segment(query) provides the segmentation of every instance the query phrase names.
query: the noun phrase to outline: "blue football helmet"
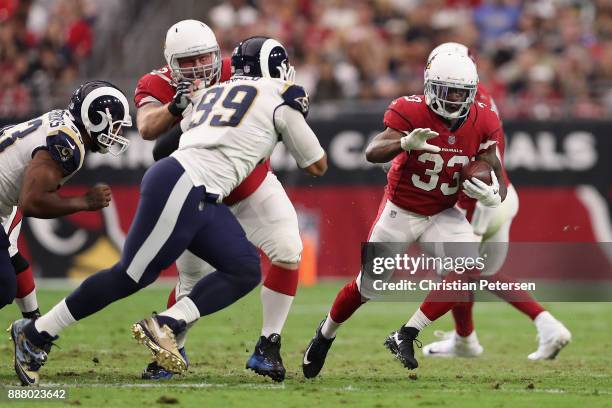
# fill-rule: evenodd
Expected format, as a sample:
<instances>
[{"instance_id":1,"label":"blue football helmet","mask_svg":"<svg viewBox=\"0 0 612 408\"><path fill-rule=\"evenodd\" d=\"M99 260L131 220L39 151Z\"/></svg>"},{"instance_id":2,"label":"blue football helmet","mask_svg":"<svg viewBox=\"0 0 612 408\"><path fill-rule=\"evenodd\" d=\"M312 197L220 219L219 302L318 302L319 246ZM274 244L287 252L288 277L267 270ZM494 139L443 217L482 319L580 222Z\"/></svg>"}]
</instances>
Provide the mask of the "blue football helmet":
<instances>
[{"instance_id":1,"label":"blue football helmet","mask_svg":"<svg viewBox=\"0 0 612 408\"><path fill-rule=\"evenodd\" d=\"M231 57L232 73L234 75L271 78L278 78L285 81L294 82L295 76L295 68L289 64L289 58L286 50L280 42L269 37L255 36L242 41L234 50Z\"/></svg>"},{"instance_id":2,"label":"blue football helmet","mask_svg":"<svg viewBox=\"0 0 612 408\"><path fill-rule=\"evenodd\" d=\"M68 109L77 124L86 130L93 142L92 151L117 155L123 153L129 145L129 140L122 135L122 127L131 127L132 123L127 99L121 90L109 82L96 80L83 83L72 95Z\"/></svg>"}]
</instances>

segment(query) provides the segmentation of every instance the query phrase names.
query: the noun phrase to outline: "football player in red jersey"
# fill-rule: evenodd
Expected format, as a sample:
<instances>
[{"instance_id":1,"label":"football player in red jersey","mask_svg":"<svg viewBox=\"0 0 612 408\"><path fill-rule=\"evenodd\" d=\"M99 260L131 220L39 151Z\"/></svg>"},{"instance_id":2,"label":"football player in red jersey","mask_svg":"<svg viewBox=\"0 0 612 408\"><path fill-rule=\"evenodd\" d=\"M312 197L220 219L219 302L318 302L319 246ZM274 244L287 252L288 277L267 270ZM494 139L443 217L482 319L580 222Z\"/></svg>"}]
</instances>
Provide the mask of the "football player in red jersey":
<instances>
[{"instance_id":1,"label":"football player in red jersey","mask_svg":"<svg viewBox=\"0 0 612 408\"><path fill-rule=\"evenodd\" d=\"M383 163L393 160L385 190L385 198L368 238L368 242L475 242L473 230L466 218L455 206L461 187L464 192L489 207L499 206L506 194L501 164L491 148L502 129L498 116L489 106L474 103L478 81L475 63L466 56L453 53L439 53L429 62L425 71L424 95L403 96L393 101L384 114L385 130L377 135L366 148L366 159L373 163ZM304 355L303 372L307 378L315 377L321 370L338 328L368 299L361 287L361 275L339 291L329 313L319 326ZM419 365L414 357L413 344L420 330L450 310L457 301L440 301L440 292L432 291L412 318L400 329L389 336L386 343L391 352L408 368L415 368ZM459 179L461 168L476 157L487 161L493 167L491 187L477 179L467 180L460 186ZM465 256L479 257L476 243ZM458 276L452 272L444 279L448 280Z\"/></svg>"},{"instance_id":2,"label":"football player in red jersey","mask_svg":"<svg viewBox=\"0 0 612 408\"><path fill-rule=\"evenodd\" d=\"M501 206L494 208L487 207L463 194L459 195L457 206L464 212L474 228L474 233L482 241L481 252L487 254L487 276L494 276L497 281L512 282L513 278L497 272L505 261L508 248L510 225L519 208L518 196L508 177L503 161L505 148L504 132L499 132L495 138L497 154L502 164L502 173L509 192ZM525 291L514 291L512 297L508 297L508 291L493 292L533 320L538 333L539 348L527 357L532 360L551 359L571 340L571 334L563 324L556 319ZM458 303L452 310L456 330L452 332L435 332L442 340L423 346L423 355L434 357L475 357L484 352L475 333L472 313L473 301ZM432 50L429 56L428 61L440 52L450 52L468 56L474 59L465 45L451 42L442 44ZM491 107L500 115L493 100L483 84L479 82L475 101Z\"/></svg>"},{"instance_id":3,"label":"football player in red jersey","mask_svg":"<svg viewBox=\"0 0 612 408\"><path fill-rule=\"evenodd\" d=\"M247 368L278 381L284 380L285 371L280 354L280 335L297 289L298 279L298 269L302 248L296 212L279 181L271 171L268 160L256 167L250 175L224 200L239 221L250 241L264 252L271 262L261 289L261 298L263 309L263 320L261 334L253 354L247 363ZM145 140L158 140L154 152L156 160L169 155L178 145L182 114L189 106L191 93L198 87L206 86L231 78L230 58L221 60L217 41L211 29L203 23L195 20L184 20L173 25L167 32L164 53L167 62L166 66L143 76L139 81L135 93L138 129ZM176 262L180 280L168 300L168 307L188 294L196 283L205 275L214 271L213 267L187 251ZM170 378L172 374L152 362L143 373L143 378L154 379ZM183 356L186 330L177 337L177 343ZM293 78L295 70L290 66L287 78Z\"/></svg>"}]
</instances>

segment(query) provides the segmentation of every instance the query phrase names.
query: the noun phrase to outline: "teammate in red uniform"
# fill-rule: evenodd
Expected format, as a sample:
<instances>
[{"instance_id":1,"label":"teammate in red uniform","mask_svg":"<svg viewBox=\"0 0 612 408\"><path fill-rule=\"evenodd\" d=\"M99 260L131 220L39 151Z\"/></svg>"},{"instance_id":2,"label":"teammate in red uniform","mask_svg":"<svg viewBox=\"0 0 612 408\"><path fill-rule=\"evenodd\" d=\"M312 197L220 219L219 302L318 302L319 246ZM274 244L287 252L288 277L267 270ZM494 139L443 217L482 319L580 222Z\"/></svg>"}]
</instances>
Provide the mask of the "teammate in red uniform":
<instances>
[{"instance_id":1,"label":"teammate in red uniform","mask_svg":"<svg viewBox=\"0 0 612 408\"><path fill-rule=\"evenodd\" d=\"M263 321L261 335L253 353L247 364L247 368L278 381L284 380L285 371L280 354L280 335L297 289L298 279L298 269L302 248L298 225L297 215L281 184L270 170L270 163L266 161L256 167L250 175L224 199L244 229L250 241L264 252L272 262L262 286L261 297L263 308ZM143 76L139 81L135 93L138 129L144 139L158 141L154 153L156 160L169 154L178 147L178 137L170 128L178 129L183 111L189 107L191 93L198 87L206 86L229 79L231 71L229 58L221 60L218 44L213 32L203 23L193 20L187 20L176 23L169 29L166 38L164 54L168 63L165 67ZM179 281L168 301L169 307L188 294L196 283L205 275L215 270L187 250L176 262L179 273ZM168 378L173 374L151 362L143 374L143 378L155 379ZM186 330L176 340L183 355ZM295 75L291 66L290 78Z\"/></svg>"},{"instance_id":2,"label":"teammate in red uniform","mask_svg":"<svg viewBox=\"0 0 612 408\"><path fill-rule=\"evenodd\" d=\"M499 132L495 138L497 155L501 162L504 180L508 187L508 192L503 204L496 208L487 207L461 193L456 206L466 214L473 227L476 235L481 241L481 253L487 253L487 267L486 276L495 276L496 281L513 282L512 277L497 272L502 266L506 258L508 248L510 225L519 208L518 196L507 174L504 164L505 141L504 132ZM513 291L509 298L509 292L497 291L495 294L509 303L534 321L538 333L539 345L537 350L527 357L532 360L553 359L571 339L571 334L563 324L556 319L526 291ZM423 346L423 355L434 357L476 357L484 351L475 333L472 313L473 301L458 303L452 310L456 331L448 332L435 332L442 340ZM474 60L467 47L461 44L452 42L439 45L429 54L428 61L440 52L450 52L468 56ZM479 82L475 101L491 107L499 115L498 111L492 97L483 84Z\"/></svg>"},{"instance_id":3,"label":"teammate in red uniform","mask_svg":"<svg viewBox=\"0 0 612 408\"><path fill-rule=\"evenodd\" d=\"M375 163L384 163L393 159L385 192L385 199L368 237L368 242L475 242L472 228L466 218L455 206L460 189L487 206L498 206L506 194L506 186L503 180L501 164L490 147L496 143L495 139L502 131L501 124L496 114L489 106L474 103L478 80L476 68L472 60L466 56L450 53L440 53L429 62L425 71L425 95L401 97L393 101L386 110L384 117L385 130L376 136L366 149L366 160ZM363 295L361 275L340 290L327 317L320 324L304 355L303 362L303 374L309 379L319 374L338 329L368 298ZM441 302L437 291L432 291L408 323L388 337L385 345L407 368L414 368L419 365L414 357L413 343L421 329L450 310L455 302ZM474 179L465 181L462 187L459 182L460 169L476 156L489 162L494 170L491 175L493 182L491 186ZM478 257L478 249L476 243L466 256Z\"/></svg>"}]
</instances>

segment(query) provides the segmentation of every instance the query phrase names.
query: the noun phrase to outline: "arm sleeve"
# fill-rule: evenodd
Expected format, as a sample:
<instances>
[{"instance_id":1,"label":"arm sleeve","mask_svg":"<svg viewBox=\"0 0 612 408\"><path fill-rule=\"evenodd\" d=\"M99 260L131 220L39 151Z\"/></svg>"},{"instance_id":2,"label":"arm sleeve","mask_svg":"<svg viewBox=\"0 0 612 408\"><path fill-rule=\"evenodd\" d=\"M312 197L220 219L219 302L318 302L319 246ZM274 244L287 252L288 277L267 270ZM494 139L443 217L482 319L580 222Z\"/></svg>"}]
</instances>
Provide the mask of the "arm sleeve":
<instances>
[{"instance_id":1,"label":"arm sleeve","mask_svg":"<svg viewBox=\"0 0 612 408\"><path fill-rule=\"evenodd\" d=\"M478 153L481 153L488 149L494 145L499 145L500 138L504 138L503 130L498 116L492 111L486 112L485 120L486 120L485 126L486 132L482 139L478 149ZM488 106L486 109L489 110Z\"/></svg>"},{"instance_id":2,"label":"arm sleeve","mask_svg":"<svg viewBox=\"0 0 612 408\"><path fill-rule=\"evenodd\" d=\"M153 157L155 161L159 161L159 160L168 156L178 149L181 136L183 132L180 123L174 126L169 130L165 132L160 136L156 139L155 144L153 151Z\"/></svg>"},{"instance_id":3,"label":"arm sleeve","mask_svg":"<svg viewBox=\"0 0 612 408\"><path fill-rule=\"evenodd\" d=\"M314 133L307 123L302 113L286 105L281 105L276 110L274 116L275 127L289 151L295 159L300 168L305 168L321 159L325 153Z\"/></svg>"},{"instance_id":4,"label":"arm sleeve","mask_svg":"<svg viewBox=\"0 0 612 408\"><path fill-rule=\"evenodd\" d=\"M66 176L76 172L81 166L83 161L83 157L80 149L79 148L79 142L66 132L59 130L55 134L47 136L46 143L46 148L50 154L54 161L58 163Z\"/></svg>"}]
</instances>

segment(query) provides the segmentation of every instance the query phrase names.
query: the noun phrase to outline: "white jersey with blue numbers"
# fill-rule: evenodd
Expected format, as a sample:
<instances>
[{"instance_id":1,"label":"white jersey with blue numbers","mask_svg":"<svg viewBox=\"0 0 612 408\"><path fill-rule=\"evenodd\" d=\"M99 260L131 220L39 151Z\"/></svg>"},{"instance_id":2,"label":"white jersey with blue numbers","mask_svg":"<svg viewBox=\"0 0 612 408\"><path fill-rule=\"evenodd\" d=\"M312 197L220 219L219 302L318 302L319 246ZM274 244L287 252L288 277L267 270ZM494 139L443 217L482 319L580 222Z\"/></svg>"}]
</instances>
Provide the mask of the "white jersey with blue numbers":
<instances>
[{"instance_id":1,"label":"white jersey with blue numbers","mask_svg":"<svg viewBox=\"0 0 612 408\"><path fill-rule=\"evenodd\" d=\"M304 168L321 159L325 155L316 137L305 121L308 110L308 96L302 87L278 79L245 77L237 76L219 85L200 91L194 100L192 109L183 120L182 127L187 129L181 137L179 149L171 155L182 164L195 186L204 185L209 192L225 197L260 163L271 155L274 148L279 141L284 142L300 167Z\"/></svg>"},{"instance_id":2,"label":"white jersey with blue numbers","mask_svg":"<svg viewBox=\"0 0 612 408\"><path fill-rule=\"evenodd\" d=\"M0 129L0 217L11 215L12 207L18 204L22 181L27 167L37 151L43 149L48 151L53 159L59 164L65 176L61 181L62 185L82 166L85 150L82 138L68 111L64 110L54 110L29 121Z\"/></svg>"}]
</instances>

